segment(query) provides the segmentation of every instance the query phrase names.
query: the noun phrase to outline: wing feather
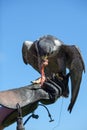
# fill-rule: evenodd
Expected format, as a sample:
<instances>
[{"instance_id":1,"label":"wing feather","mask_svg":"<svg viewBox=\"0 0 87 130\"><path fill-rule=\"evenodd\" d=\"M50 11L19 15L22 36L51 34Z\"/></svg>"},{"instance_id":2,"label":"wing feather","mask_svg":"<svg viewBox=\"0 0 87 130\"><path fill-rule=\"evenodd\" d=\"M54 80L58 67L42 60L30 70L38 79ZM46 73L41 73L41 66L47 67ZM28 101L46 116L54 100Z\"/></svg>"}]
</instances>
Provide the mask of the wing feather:
<instances>
[{"instance_id":1,"label":"wing feather","mask_svg":"<svg viewBox=\"0 0 87 130\"><path fill-rule=\"evenodd\" d=\"M75 62L74 68L72 70L70 70L70 74L71 74L71 101L69 105L68 110L71 113L73 107L74 105L76 100L79 92L81 81L82 80L82 72L83 72L83 70L81 70L83 68L81 66L82 63L81 63L81 60L80 59L77 59L77 61L78 63L76 63L74 60L73 62ZM81 69L79 67L81 67ZM78 69L77 66L78 66ZM72 63L73 64L73 63ZM79 65L79 66L78 66Z\"/></svg>"},{"instance_id":2,"label":"wing feather","mask_svg":"<svg viewBox=\"0 0 87 130\"><path fill-rule=\"evenodd\" d=\"M69 112L71 112L74 105L76 101L79 91L82 78L83 69L85 72L85 66L83 61L82 56L80 52L76 46L74 45L71 46L63 45L63 47L66 57L66 64L67 66L65 67L69 68L71 77L71 99L68 109Z\"/></svg>"},{"instance_id":3,"label":"wing feather","mask_svg":"<svg viewBox=\"0 0 87 130\"><path fill-rule=\"evenodd\" d=\"M33 43L34 42L29 41L25 41L23 44L22 49L22 57L25 64L28 64L28 52Z\"/></svg>"},{"instance_id":4,"label":"wing feather","mask_svg":"<svg viewBox=\"0 0 87 130\"><path fill-rule=\"evenodd\" d=\"M27 64L31 65L33 68L39 72L38 63L38 59L36 50L35 45L37 41L37 40L33 42L29 41L25 41L23 44L22 51L22 55L24 63Z\"/></svg>"}]
</instances>

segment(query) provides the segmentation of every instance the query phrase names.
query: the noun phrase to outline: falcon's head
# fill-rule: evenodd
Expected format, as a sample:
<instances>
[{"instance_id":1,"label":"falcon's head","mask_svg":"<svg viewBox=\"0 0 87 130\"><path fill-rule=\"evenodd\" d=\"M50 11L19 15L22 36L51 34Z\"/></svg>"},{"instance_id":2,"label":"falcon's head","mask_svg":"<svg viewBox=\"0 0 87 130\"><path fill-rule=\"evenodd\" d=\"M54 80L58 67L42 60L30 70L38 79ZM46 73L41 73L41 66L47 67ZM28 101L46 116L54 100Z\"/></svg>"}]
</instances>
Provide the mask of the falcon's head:
<instances>
[{"instance_id":1,"label":"falcon's head","mask_svg":"<svg viewBox=\"0 0 87 130\"><path fill-rule=\"evenodd\" d=\"M60 50L60 46L62 45L62 42L56 38L50 35L46 35L48 36L41 37L35 44L36 49L37 53L38 60L39 66L44 65L44 66L48 65L48 64L49 56L50 58L55 56Z\"/></svg>"}]
</instances>

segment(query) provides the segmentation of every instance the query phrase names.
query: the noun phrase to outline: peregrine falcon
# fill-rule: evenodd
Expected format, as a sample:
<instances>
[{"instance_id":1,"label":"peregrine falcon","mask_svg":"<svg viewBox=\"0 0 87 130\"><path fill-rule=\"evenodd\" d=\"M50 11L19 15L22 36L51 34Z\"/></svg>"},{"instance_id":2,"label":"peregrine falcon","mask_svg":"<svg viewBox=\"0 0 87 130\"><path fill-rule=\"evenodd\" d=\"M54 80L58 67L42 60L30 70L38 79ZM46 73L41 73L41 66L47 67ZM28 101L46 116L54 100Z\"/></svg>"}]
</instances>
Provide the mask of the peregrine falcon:
<instances>
[{"instance_id":1,"label":"peregrine falcon","mask_svg":"<svg viewBox=\"0 0 87 130\"><path fill-rule=\"evenodd\" d=\"M81 82L83 70L85 73L85 67L83 59L81 53L79 49L76 45L65 45L62 41L51 35L47 35L42 37L33 42L29 41L26 41L23 43L22 52L23 59L25 64L29 64L36 70L41 74L41 77L38 82L42 82L41 83L42 86L46 79L46 77L50 77L54 74L60 74L65 75L66 73L66 69L68 69L70 73L71 85L71 100L68 109L69 112L71 112L77 97L79 90Z\"/></svg>"}]
</instances>

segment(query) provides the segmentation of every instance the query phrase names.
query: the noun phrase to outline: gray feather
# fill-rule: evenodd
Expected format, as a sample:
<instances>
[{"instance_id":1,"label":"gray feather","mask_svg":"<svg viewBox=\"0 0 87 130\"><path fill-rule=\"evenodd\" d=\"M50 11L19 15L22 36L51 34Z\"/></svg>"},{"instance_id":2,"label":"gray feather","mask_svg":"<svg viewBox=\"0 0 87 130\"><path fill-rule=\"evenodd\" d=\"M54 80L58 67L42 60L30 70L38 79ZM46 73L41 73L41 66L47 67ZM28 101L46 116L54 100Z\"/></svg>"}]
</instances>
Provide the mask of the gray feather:
<instances>
[{"instance_id":1,"label":"gray feather","mask_svg":"<svg viewBox=\"0 0 87 130\"><path fill-rule=\"evenodd\" d=\"M23 60L25 64L28 64L28 52L31 46L32 46L32 42L30 41L26 41L23 43L22 50L22 54Z\"/></svg>"},{"instance_id":2,"label":"gray feather","mask_svg":"<svg viewBox=\"0 0 87 130\"><path fill-rule=\"evenodd\" d=\"M77 98L79 91L82 78L82 73L84 69L85 72L85 66L83 61L82 56L80 52L76 46L75 45L69 46L67 45L63 45L62 48L63 49L66 56L66 66L70 71L70 73L71 77L70 75L71 79L71 100L69 105L68 110L69 111L71 112Z\"/></svg>"}]
</instances>

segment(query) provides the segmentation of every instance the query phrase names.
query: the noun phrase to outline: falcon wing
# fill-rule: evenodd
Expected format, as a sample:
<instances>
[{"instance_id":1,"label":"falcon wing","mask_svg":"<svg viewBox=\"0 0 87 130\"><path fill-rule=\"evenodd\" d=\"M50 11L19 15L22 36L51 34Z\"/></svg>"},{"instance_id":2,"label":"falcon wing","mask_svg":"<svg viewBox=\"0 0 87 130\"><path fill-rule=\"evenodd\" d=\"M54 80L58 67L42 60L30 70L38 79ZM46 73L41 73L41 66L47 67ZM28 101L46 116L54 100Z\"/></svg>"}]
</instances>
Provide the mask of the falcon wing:
<instances>
[{"instance_id":1,"label":"falcon wing","mask_svg":"<svg viewBox=\"0 0 87 130\"><path fill-rule=\"evenodd\" d=\"M35 45L38 41L37 40L33 42L29 41L25 41L23 44L22 49L22 55L24 63L27 64L31 65L33 68L39 72L38 63L38 58Z\"/></svg>"},{"instance_id":2,"label":"falcon wing","mask_svg":"<svg viewBox=\"0 0 87 130\"><path fill-rule=\"evenodd\" d=\"M28 52L33 43L34 42L29 41L25 41L23 44L22 49L22 54L23 60L25 64L28 64Z\"/></svg>"},{"instance_id":3,"label":"falcon wing","mask_svg":"<svg viewBox=\"0 0 87 130\"><path fill-rule=\"evenodd\" d=\"M66 64L67 66L65 67L69 68L71 77L70 76L71 80L71 99L68 109L69 112L71 113L73 107L77 98L80 87L81 82L82 78L82 73L84 69L85 72L85 67L84 62L81 55L80 50L74 45L71 46L63 45L63 49L65 53L66 57Z\"/></svg>"}]
</instances>

